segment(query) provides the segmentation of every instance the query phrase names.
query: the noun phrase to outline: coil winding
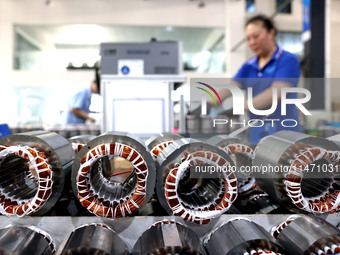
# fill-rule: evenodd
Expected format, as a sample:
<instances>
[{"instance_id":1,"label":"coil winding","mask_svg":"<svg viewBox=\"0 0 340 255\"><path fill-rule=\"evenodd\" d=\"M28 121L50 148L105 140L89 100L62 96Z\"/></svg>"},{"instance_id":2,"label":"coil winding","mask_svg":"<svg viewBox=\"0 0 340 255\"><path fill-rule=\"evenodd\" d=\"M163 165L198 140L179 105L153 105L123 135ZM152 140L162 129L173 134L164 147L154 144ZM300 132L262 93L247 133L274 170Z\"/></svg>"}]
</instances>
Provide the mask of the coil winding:
<instances>
[{"instance_id":1,"label":"coil winding","mask_svg":"<svg viewBox=\"0 0 340 255\"><path fill-rule=\"evenodd\" d=\"M141 142L126 133L113 132L109 132L92 140L84 147L79 152L76 156L72 174L73 189L80 202L87 210L96 215L110 218L123 217L133 213L149 200L153 192L155 180L155 168L154 163L150 154ZM105 161L108 157L113 157L117 156L127 160L133 165L133 170L123 183L112 182L103 172L107 172Z\"/></svg>"},{"instance_id":2,"label":"coil winding","mask_svg":"<svg viewBox=\"0 0 340 255\"><path fill-rule=\"evenodd\" d=\"M156 160L159 155L165 148L169 146L169 144L173 143L173 141L183 138L183 137L177 134L169 133L161 133L161 134L151 137L146 143L147 146L154 159Z\"/></svg>"},{"instance_id":3,"label":"coil winding","mask_svg":"<svg viewBox=\"0 0 340 255\"><path fill-rule=\"evenodd\" d=\"M340 204L340 175L338 169L340 161L340 152L335 144L329 140L290 131L281 131L269 136L263 138L257 147L254 160L254 165L263 170L253 173L259 186L270 195L281 203L288 205L289 202L293 204L298 208L305 211L315 213L333 213L339 210ZM278 169L274 171L264 170L264 166Z\"/></svg>"},{"instance_id":4,"label":"coil winding","mask_svg":"<svg viewBox=\"0 0 340 255\"><path fill-rule=\"evenodd\" d=\"M250 173L250 171L244 171L239 168L242 167L250 167L252 164L254 146L248 142L240 138L234 137L230 137L227 135L216 135L207 140L207 144L208 143L212 145L217 146L222 149L230 156L234 163L236 167L236 174L238 181L238 192L241 196L249 193L253 191L256 187L256 182L254 177Z\"/></svg>"},{"instance_id":5,"label":"coil winding","mask_svg":"<svg viewBox=\"0 0 340 255\"><path fill-rule=\"evenodd\" d=\"M217 217L228 210L237 196L237 180L231 168L233 163L229 156L222 150L214 146L191 139L183 139L175 141L162 151L157 160L159 166L157 175L156 190L158 198L162 206L169 214L173 214L182 217L184 220L200 224L206 224L213 218ZM224 169L212 178L207 174L199 175L193 178L191 175L196 167L210 167Z\"/></svg>"},{"instance_id":6,"label":"coil winding","mask_svg":"<svg viewBox=\"0 0 340 255\"><path fill-rule=\"evenodd\" d=\"M68 141L61 136L55 133L44 131L36 131L6 136L0 140L0 212L5 215L15 215L20 217L33 214L38 215L46 213L58 200L64 187L65 178L70 172L74 154Z\"/></svg>"},{"instance_id":7,"label":"coil winding","mask_svg":"<svg viewBox=\"0 0 340 255\"><path fill-rule=\"evenodd\" d=\"M285 221L272 229L272 233L279 243L284 246L289 254L310 254L314 255L337 254L340 252L340 230L322 219L315 216L304 216L298 217L294 216L289 218Z\"/></svg>"}]
</instances>

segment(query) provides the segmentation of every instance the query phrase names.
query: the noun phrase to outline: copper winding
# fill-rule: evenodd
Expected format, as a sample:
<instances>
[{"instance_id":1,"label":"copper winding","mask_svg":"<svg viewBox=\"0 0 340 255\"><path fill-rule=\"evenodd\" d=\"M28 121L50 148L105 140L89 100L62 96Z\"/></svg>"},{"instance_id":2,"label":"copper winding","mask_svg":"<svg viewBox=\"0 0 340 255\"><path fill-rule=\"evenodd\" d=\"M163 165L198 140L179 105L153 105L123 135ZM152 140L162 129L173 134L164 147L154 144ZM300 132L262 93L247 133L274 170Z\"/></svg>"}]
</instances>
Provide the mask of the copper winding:
<instances>
[{"instance_id":1,"label":"copper winding","mask_svg":"<svg viewBox=\"0 0 340 255\"><path fill-rule=\"evenodd\" d=\"M326 239L328 240L324 243L317 243L313 249L313 251L314 253L311 252L311 254L316 255L339 254L340 252L340 245L339 238L337 238L333 236L330 236Z\"/></svg>"},{"instance_id":2,"label":"copper winding","mask_svg":"<svg viewBox=\"0 0 340 255\"><path fill-rule=\"evenodd\" d=\"M186 154L182 155L182 162L179 164L175 164L175 167L171 169L166 177L165 184L165 196L168 204L174 214L181 217L185 220L200 224L206 224L210 222L210 219L219 215L228 210L232 203L237 198L237 180L234 174L230 169L230 165L228 161L216 153L205 151L197 151L190 154ZM224 167L227 171L222 173L223 189L220 193L210 205L206 205L202 207L196 208L186 204L179 196L177 192L179 181L184 172L187 171L191 167L203 164L208 163L212 165Z\"/></svg>"},{"instance_id":3,"label":"copper winding","mask_svg":"<svg viewBox=\"0 0 340 255\"><path fill-rule=\"evenodd\" d=\"M36 173L36 178L34 178L38 186L37 190L33 198L20 200L20 198L14 199L8 194L4 193L4 188L0 188L0 213L7 215L13 215L22 216L29 215L39 210L48 200L52 193L52 187L53 183L52 179L53 175L53 172L50 165L47 160L45 155L33 148L26 146L0 146L0 159L3 160L10 156L15 156L20 157L24 159L32 165ZM27 178L33 179L33 175L30 171L26 171Z\"/></svg>"},{"instance_id":4,"label":"copper winding","mask_svg":"<svg viewBox=\"0 0 340 255\"><path fill-rule=\"evenodd\" d=\"M250 158L254 157L253 156L253 149L250 147L244 144L236 143L232 144L230 144L222 148L227 152L228 155L232 155L236 153L240 153L244 154Z\"/></svg>"},{"instance_id":5,"label":"copper winding","mask_svg":"<svg viewBox=\"0 0 340 255\"><path fill-rule=\"evenodd\" d=\"M273 227L271 231L271 234L276 240L278 236L282 231L282 230L288 226L291 222L295 220L295 219L300 216L298 216L292 215L294 216L290 216L287 218L288 219L284 221L275 227Z\"/></svg>"},{"instance_id":6,"label":"copper winding","mask_svg":"<svg viewBox=\"0 0 340 255\"><path fill-rule=\"evenodd\" d=\"M314 255L324 255L331 254L331 255L335 254L339 254L340 252L340 245L339 243L335 244L330 241L330 242L324 245L321 245L319 244L314 251L316 252L310 254ZM320 247L321 246L323 247Z\"/></svg>"},{"instance_id":7,"label":"copper winding","mask_svg":"<svg viewBox=\"0 0 340 255\"><path fill-rule=\"evenodd\" d=\"M152 155L154 159L158 159L157 158L162 151L171 144L174 142L172 141L164 141L166 142L162 142L158 144L150 150Z\"/></svg>"},{"instance_id":8,"label":"copper winding","mask_svg":"<svg viewBox=\"0 0 340 255\"><path fill-rule=\"evenodd\" d=\"M332 237L329 237L329 239L326 243L322 244L319 243L315 245L314 249L312 250L314 251L309 254L316 255L339 254L340 252L340 244L338 241L338 239L334 241Z\"/></svg>"},{"instance_id":9,"label":"copper winding","mask_svg":"<svg viewBox=\"0 0 340 255\"><path fill-rule=\"evenodd\" d=\"M85 145L86 144L72 142L71 145L72 145L72 149L73 149L75 153L78 153Z\"/></svg>"},{"instance_id":10,"label":"copper winding","mask_svg":"<svg viewBox=\"0 0 340 255\"><path fill-rule=\"evenodd\" d=\"M140 153L130 146L116 142L117 143L108 143L99 145L90 150L82 157L76 180L78 192L78 197L82 205L92 213L98 216L108 217L110 218L123 217L132 213L138 209L144 202L146 197L146 182L148 175L148 166ZM132 194L123 200L117 201L111 201L97 196L91 188L88 174L95 162L99 159L109 155L118 156L128 160L133 165L135 174L137 178L137 184Z\"/></svg>"},{"instance_id":11,"label":"copper winding","mask_svg":"<svg viewBox=\"0 0 340 255\"><path fill-rule=\"evenodd\" d=\"M322 148L312 147L307 149L295 157L289 168L289 171L286 175L285 187L287 194L295 205L299 208L310 212L323 213L327 212L329 213L333 213L339 209L340 205L340 191L329 188L327 192L319 196L320 197L308 198L304 197L301 190L301 184L304 172L308 170L308 166L313 162L320 159L326 159L330 160L334 164L339 164L340 156L340 151L329 151Z\"/></svg>"},{"instance_id":12,"label":"copper winding","mask_svg":"<svg viewBox=\"0 0 340 255\"><path fill-rule=\"evenodd\" d=\"M277 253L272 251L264 251L260 249L256 250L251 250L248 252L246 252L242 255L268 255L266 254L271 255L281 255L281 253Z\"/></svg>"},{"instance_id":13,"label":"copper winding","mask_svg":"<svg viewBox=\"0 0 340 255\"><path fill-rule=\"evenodd\" d=\"M238 153L242 154L251 159L253 158L254 150L249 146L244 144L238 143L233 143L221 148L230 156ZM244 195L249 193L256 189L257 185L257 184L254 177L250 176L247 177L249 178L239 178L238 182L239 190L240 194Z\"/></svg>"},{"instance_id":14,"label":"copper winding","mask_svg":"<svg viewBox=\"0 0 340 255\"><path fill-rule=\"evenodd\" d=\"M333 243L332 247L330 247L326 245L323 249L319 249L316 254L319 255L335 254L339 254L340 253L340 249L339 245L334 245Z\"/></svg>"},{"instance_id":15,"label":"copper winding","mask_svg":"<svg viewBox=\"0 0 340 255\"><path fill-rule=\"evenodd\" d=\"M260 146L261 148L261 145L266 138L265 136L264 138L262 138L258 144L256 146L253 152L253 154L256 154L259 148Z\"/></svg>"}]
</instances>

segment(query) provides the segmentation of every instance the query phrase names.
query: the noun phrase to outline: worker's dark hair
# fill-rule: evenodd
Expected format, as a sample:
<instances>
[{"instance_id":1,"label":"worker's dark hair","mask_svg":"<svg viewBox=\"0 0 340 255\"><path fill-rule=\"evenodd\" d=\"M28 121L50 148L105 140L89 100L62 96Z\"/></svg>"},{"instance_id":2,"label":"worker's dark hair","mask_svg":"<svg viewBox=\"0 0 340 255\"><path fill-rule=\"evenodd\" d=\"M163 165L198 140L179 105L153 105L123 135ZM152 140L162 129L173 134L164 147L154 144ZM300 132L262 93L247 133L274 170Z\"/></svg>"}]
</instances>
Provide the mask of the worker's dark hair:
<instances>
[{"instance_id":1,"label":"worker's dark hair","mask_svg":"<svg viewBox=\"0 0 340 255\"><path fill-rule=\"evenodd\" d=\"M269 32L273 29L274 29L274 35L278 34L277 33L277 30L274 23L271 18L267 16L262 14L258 14L258 15L253 16L249 18L246 22L245 28L246 27L250 24L257 22L262 22L264 28Z\"/></svg>"},{"instance_id":2,"label":"worker's dark hair","mask_svg":"<svg viewBox=\"0 0 340 255\"><path fill-rule=\"evenodd\" d=\"M100 66L99 62L96 62L95 65L95 77L93 82L97 85L98 92L100 95Z\"/></svg>"}]
</instances>

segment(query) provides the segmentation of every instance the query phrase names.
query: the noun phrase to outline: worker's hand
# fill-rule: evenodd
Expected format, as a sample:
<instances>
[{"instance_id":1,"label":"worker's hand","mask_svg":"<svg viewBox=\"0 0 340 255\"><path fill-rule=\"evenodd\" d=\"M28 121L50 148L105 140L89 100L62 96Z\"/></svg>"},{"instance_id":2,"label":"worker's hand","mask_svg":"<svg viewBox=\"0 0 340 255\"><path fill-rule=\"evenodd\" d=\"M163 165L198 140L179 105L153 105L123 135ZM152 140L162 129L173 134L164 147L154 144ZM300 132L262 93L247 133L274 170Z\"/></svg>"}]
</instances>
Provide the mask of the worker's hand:
<instances>
[{"instance_id":1,"label":"worker's hand","mask_svg":"<svg viewBox=\"0 0 340 255\"><path fill-rule=\"evenodd\" d=\"M94 123L96 120L94 118L89 116L88 119L90 122Z\"/></svg>"}]
</instances>

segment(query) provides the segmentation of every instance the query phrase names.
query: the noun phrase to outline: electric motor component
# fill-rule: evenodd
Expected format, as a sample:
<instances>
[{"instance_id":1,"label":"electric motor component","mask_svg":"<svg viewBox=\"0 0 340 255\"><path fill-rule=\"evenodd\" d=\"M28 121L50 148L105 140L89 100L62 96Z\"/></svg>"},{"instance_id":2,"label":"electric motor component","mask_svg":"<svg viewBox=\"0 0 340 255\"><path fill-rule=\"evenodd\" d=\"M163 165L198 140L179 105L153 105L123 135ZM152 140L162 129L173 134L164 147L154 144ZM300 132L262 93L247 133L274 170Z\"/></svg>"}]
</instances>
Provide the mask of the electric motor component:
<instances>
[{"instance_id":1,"label":"electric motor component","mask_svg":"<svg viewBox=\"0 0 340 255\"><path fill-rule=\"evenodd\" d=\"M36 227L32 226L12 226L0 230L0 254L9 255L52 255L55 251L55 244L50 235L44 231Z\"/></svg>"},{"instance_id":2,"label":"electric motor component","mask_svg":"<svg viewBox=\"0 0 340 255\"><path fill-rule=\"evenodd\" d=\"M68 238L64 246L59 249L61 255L89 255L93 254L110 255L122 255L129 254L128 248L124 242L111 228L104 224L98 224L94 223L81 226L74 230Z\"/></svg>"},{"instance_id":3,"label":"electric motor component","mask_svg":"<svg viewBox=\"0 0 340 255\"><path fill-rule=\"evenodd\" d=\"M249 214L253 213L268 214L273 212L279 208L279 207L268 194L264 193L257 193L259 194L254 194L249 197L247 204L245 208L245 213Z\"/></svg>"},{"instance_id":4,"label":"electric motor component","mask_svg":"<svg viewBox=\"0 0 340 255\"><path fill-rule=\"evenodd\" d=\"M292 215L290 216L284 221L278 225L276 226L271 229L271 235L276 239L283 229L287 227L290 223L300 216L296 215Z\"/></svg>"},{"instance_id":5,"label":"electric motor component","mask_svg":"<svg viewBox=\"0 0 340 255\"><path fill-rule=\"evenodd\" d=\"M164 219L160 221L158 221L152 224L149 228L149 229L155 226L166 224L179 224L183 225L180 223L175 221L175 220Z\"/></svg>"},{"instance_id":6,"label":"electric motor component","mask_svg":"<svg viewBox=\"0 0 340 255\"><path fill-rule=\"evenodd\" d=\"M264 228L253 222L245 218L234 218L214 230L206 237L204 241L206 249L209 254L220 255L233 255L237 254L244 255L259 255L270 254L275 255L284 254L284 250L281 246Z\"/></svg>"},{"instance_id":7,"label":"electric motor component","mask_svg":"<svg viewBox=\"0 0 340 255\"><path fill-rule=\"evenodd\" d=\"M68 141L59 134L46 131L35 131L31 132L10 135L0 139L0 213L7 215L23 216L32 214L39 215L46 213L58 200L64 187L65 175L69 174L72 166L74 153Z\"/></svg>"},{"instance_id":8,"label":"electric motor component","mask_svg":"<svg viewBox=\"0 0 340 255\"><path fill-rule=\"evenodd\" d=\"M213 128L213 124L212 117L208 115L201 115L200 118L200 128L201 126L200 132L204 134L212 134L214 130Z\"/></svg>"},{"instance_id":9,"label":"electric motor component","mask_svg":"<svg viewBox=\"0 0 340 255\"><path fill-rule=\"evenodd\" d=\"M340 197L340 174L338 170L340 158L340 152L335 144L329 140L290 131L280 131L261 140L256 149L255 157L253 163L257 170L252 172L257 182L263 190L281 203L287 203L289 201L299 208L306 211L316 213L333 213L339 209Z\"/></svg>"},{"instance_id":10,"label":"electric motor component","mask_svg":"<svg viewBox=\"0 0 340 255\"><path fill-rule=\"evenodd\" d=\"M170 255L184 254L191 255L206 255L204 248L195 232L181 224L171 221L166 220L164 221L156 222L147 230L143 233L134 246L131 253L133 255L142 255L146 254L159 255L165 254Z\"/></svg>"},{"instance_id":11,"label":"electric motor component","mask_svg":"<svg viewBox=\"0 0 340 255\"><path fill-rule=\"evenodd\" d=\"M183 138L183 137L177 134L169 133L161 133L161 134L151 137L147 142L146 140L146 144L152 155L154 159L157 159L158 155L170 144L174 142L173 141Z\"/></svg>"},{"instance_id":12,"label":"electric motor component","mask_svg":"<svg viewBox=\"0 0 340 255\"><path fill-rule=\"evenodd\" d=\"M85 134L87 135L82 135L74 136L68 139L70 142L75 153L78 153L81 149L83 147L90 141L96 137L97 136L93 135Z\"/></svg>"},{"instance_id":13,"label":"electric motor component","mask_svg":"<svg viewBox=\"0 0 340 255\"><path fill-rule=\"evenodd\" d=\"M286 248L289 254L315 255L336 254L340 253L340 230L323 219L313 216L300 216L302 217L290 218L274 229L273 233L281 245Z\"/></svg>"},{"instance_id":14,"label":"electric motor component","mask_svg":"<svg viewBox=\"0 0 340 255\"><path fill-rule=\"evenodd\" d=\"M200 130L200 118L194 115L187 115L186 118L186 133L191 134L198 134Z\"/></svg>"},{"instance_id":15,"label":"electric motor component","mask_svg":"<svg viewBox=\"0 0 340 255\"><path fill-rule=\"evenodd\" d=\"M251 169L253 154L254 146L247 141L240 138L234 137L230 137L227 135L216 135L207 140L207 144L208 143L212 145L217 146L225 151L232 159L236 167L236 174L238 181L238 191L239 195L244 195L249 193L253 191L256 187L256 183L255 179L251 174Z\"/></svg>"},{"instance_id":16,"label":"electric motor component","mask_svg":"<svg viewBox=\"0 0 340 255\"><path fill-rule=\"evenodd\" d=\"M79 152L75 157L72 173L72 187L81 204L89 211L95 215L110 218L123 217L133 213L144 204L148 202L153 193L155 182L155 168L154 161L144 145L135 138L126 133L116 132L108 132L92 140L84 147ZM115 157L119 157L124 159L131 163L133 169L129 171L114 173L110 165L110 160ZM121 174L130 174L123 182L115 181L111 177Z\"/></svg>"},{"instance_id":17,"label":"electric motor component","mask_svg":"<svg viewBox=\"0 0 340 255\"><path fill-rule=\"evenodd\" d=\"M228 210L237 196L237 180L235 175L231 168L234 164L228 155L222 150L216 147L193 139L185 138L175 141L163 150L157 159L159 167L157 174L156 190L159 201L163 207L169 214L173 214L182 217L184 220L200 224L206 224L213 218L217 217ZM194 172L197 168L201 168L198 172ZM203 173L207 168L210 172ZM199 176L190 176L197 173ZM215 175L211 175L214 171Z\"/></svg>"}]
</instances>

